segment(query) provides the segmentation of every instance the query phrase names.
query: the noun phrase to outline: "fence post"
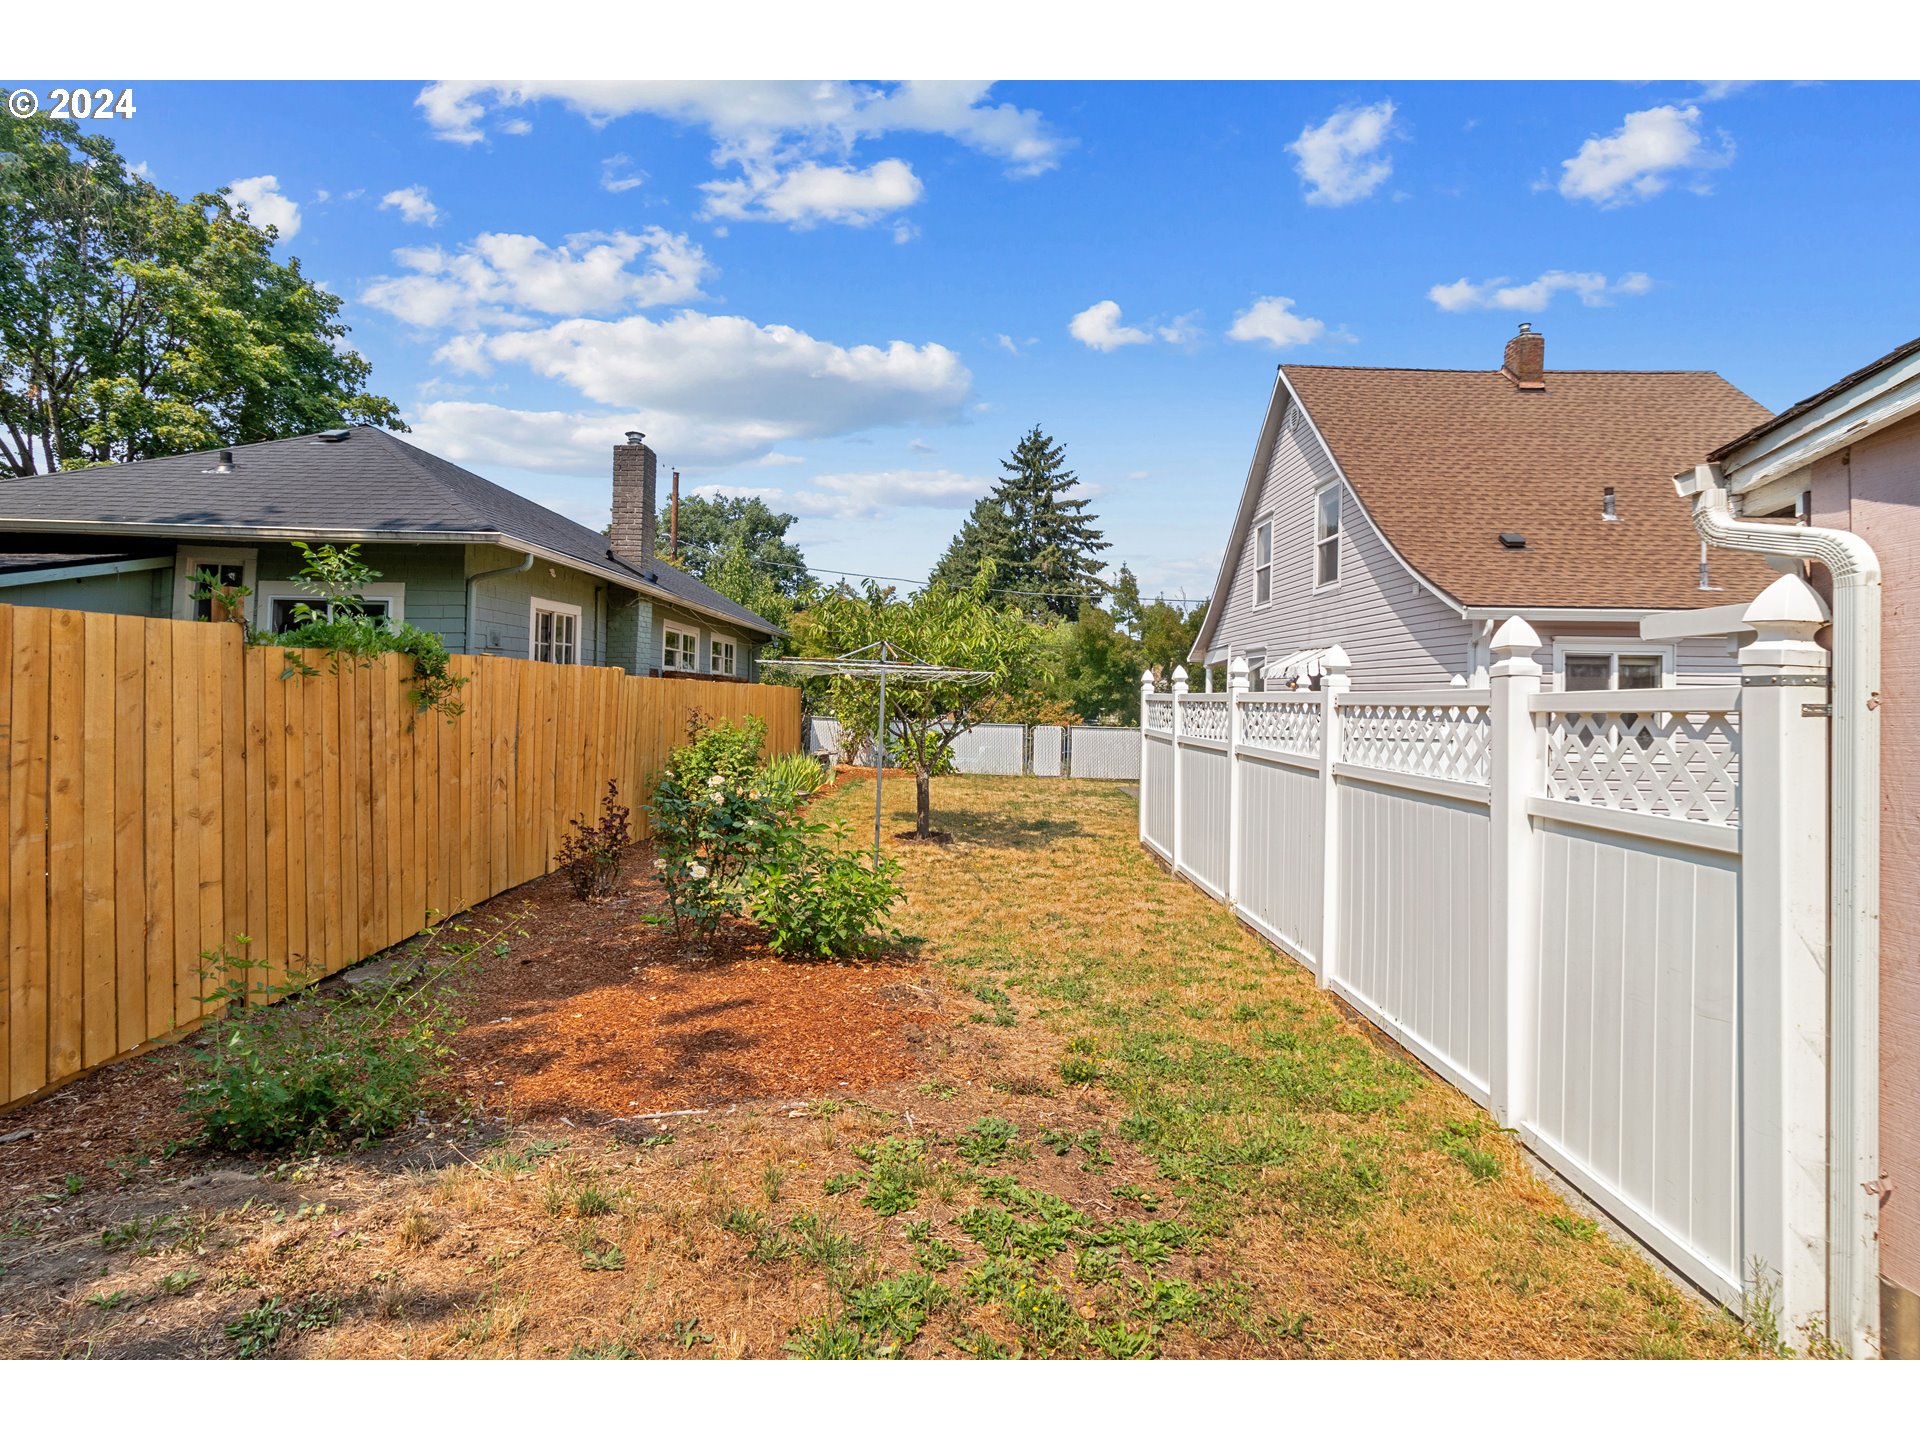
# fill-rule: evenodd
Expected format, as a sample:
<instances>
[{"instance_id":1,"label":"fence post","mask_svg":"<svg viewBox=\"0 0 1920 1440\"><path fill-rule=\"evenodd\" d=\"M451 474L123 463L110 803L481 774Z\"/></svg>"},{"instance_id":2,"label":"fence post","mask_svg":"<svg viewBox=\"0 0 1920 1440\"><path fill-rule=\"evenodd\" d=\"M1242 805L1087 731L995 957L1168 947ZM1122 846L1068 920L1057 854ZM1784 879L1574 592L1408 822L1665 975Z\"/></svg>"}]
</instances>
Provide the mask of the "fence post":
<instances>
[{"instance_id":1,"label":"fence post","mask_svg":"<svg viewBox=\"0 0 1920 1440\"><path fill-rule=\"evenodd\" d=\"M1322 716L1320 777L1322 874L1320 904L1321 920L1317 983L1324 987L1332 983L1339 947L1340 841L1337 787L1334 768L1339 761L1342 717L1339 706L1341 698L1351 687L1349 656L1337 643L1322 656L1321 698Z\"/></svg>"},{"instance_id":2,"label":"fence post","mask_svg":"<svg viewBox=\"0 0 1920 1440\"><path fill-rule=\"evenodd\" d=\"M1141 679L1140 708L1140 754L1138 766L1140 800L1139 811L1139 839L1144 846L1147 838L1147 817L1149 801L1149 786L1152 782L1148 760L1149 753L1148 732L1148 703L1154 694L1154 678L1151 669L1143 671Z\"/></svg>"},{"instance_id":3,"label":"fence post","mask_svg":"<svg viewBox=\"0 0 1920 1440\"><path fill-rule=\"evenodd\" d=\"M1812 637L1829 616L1820 596L1799 575L1783 575L1758 596L1742 617L1759 637L1740 651L1739 806L1741 837L1741 1159L1743 1283L1780 1287L1772 1302L1785 1339L1826 1310L1827 1119L1826 1098L1827 720L1805 711L1810 699L1827 697L1829 655ZM1845 1334L1846 1317L1835 1317L1830 1333Z\"/></svg>"},{"instance_id":4,"label":"fence post","mask_svg":"<svg viewBox=\"0 0 1920 1440\"><path fill-rule=\"evenodd\" d=\"M1230 908L1237 904L1242 892L1241 875L1244 848L1241 841L1242 779L1238 755L1242 700L1249 691L1248 665L1244 657L1235 657L1228 666L1227 692L1228 704L1229 825L1228 848L1227 900Z\"/></svg>"},{"instance_id":5,"label":"fence post","mask_svg":"<svg viewBox=\"0 0 1920 1440\"><path fill-rule=\"evenodd\" d=\"M1173 809L1172 863L1175 874L1183 873L1184 848L1183 841L1182 784L1183 766L1180 740L1183 732L1182 702L1188 691L1187 672L1183 666L1177 666L1173 673L1171 691L1173 699L1172 729Z\"/></svg>"},{"instance_id":6,"label":"fence post","mask_svg":"<svg viewBox=\"0 0 1920 1440\"><path fill-rule=\"evenodd\" d=\"M1499 1125L1513 1127L1530 1117L1528 1102L1533 1080L1532 1035L1536 1025L1539 855L1527 804L1543 781L1541 738L1528 702L1541 690L1541 666L1531 657L1543 642L1521 617L1510 617L1492 637L1491 648L1497 659L1490 672L1490 897L1488 970L1489 1042L1488 1076L1490 1107Z\"/></svg>"}]
</instances>

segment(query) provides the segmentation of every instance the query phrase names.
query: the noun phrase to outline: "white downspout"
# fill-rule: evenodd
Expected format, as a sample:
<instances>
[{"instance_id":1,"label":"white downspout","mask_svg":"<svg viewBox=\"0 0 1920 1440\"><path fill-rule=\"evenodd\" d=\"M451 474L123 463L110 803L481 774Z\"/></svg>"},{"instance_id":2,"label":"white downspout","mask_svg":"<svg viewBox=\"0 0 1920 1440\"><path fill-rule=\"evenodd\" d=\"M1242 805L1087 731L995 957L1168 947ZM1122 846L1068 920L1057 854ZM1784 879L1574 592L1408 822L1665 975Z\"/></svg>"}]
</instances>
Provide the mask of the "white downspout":
<instances>
[{"instance_id":1,"label":"white downspout","mask_svg":"<svg viewBox=\"0 0 1920 1440\"><path fill-rule=\"evenodd\" d=\"M1809 560L1825 565L1833 580L1830 870L1830 970L1828 1323L1831 1338L1859 1357L1879 1354L1878 1226L1880 1202L1879 1129L1880 722L1881 568L1871 545L1848 531L1735 519L1725 478L1717 465L1701 465L1675 482L1683 494L1692 492L1694 526L1706 542L1725 548Z\"/></svg>"}]
</instances>

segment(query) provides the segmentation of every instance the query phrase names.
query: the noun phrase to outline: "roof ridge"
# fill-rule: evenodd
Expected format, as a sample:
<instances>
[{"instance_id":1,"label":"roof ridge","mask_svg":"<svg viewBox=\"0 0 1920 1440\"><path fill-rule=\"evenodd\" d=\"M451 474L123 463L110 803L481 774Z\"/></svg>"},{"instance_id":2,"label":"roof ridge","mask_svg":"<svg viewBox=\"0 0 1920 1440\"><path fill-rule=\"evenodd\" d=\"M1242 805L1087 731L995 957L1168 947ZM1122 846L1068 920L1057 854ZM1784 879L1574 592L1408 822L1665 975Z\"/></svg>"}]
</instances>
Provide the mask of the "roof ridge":
<instances>
[{"instance_id":1,"label":"roof ridge","mask_svg":"<svg viewBox=\"0 0 1920 1440\"><path fill-rule=\"evenodd\" d=\"M1293 362L1281 362L1280 369L1284 371L1306 370L1406 374L1428 374L1497 377L1505 373L1500 369L1474 369L1451 367L1390 366L1347 365ZM1619 369L1549 368L1542 372L1547 375L1604 375L1645 376L1664 375L1710 376L1725 379L1719 371L1711 369Z\"/></svg>"},{"instance_id":2,"label":"roof ridge","mask_svg":"<svg viewBox=\"0 0 1920 1440\"><path fill-rule=\"evenodd\" d=\"M489 521L481 515L426 462L430 458L440 460L474 479L484 481L484 477L402 440L398 435L380 428L362 423L353 428L365 431L394 446L408 464L440 495L478 530L503 533L498 523Z\"/></svg>"}]
</instances>

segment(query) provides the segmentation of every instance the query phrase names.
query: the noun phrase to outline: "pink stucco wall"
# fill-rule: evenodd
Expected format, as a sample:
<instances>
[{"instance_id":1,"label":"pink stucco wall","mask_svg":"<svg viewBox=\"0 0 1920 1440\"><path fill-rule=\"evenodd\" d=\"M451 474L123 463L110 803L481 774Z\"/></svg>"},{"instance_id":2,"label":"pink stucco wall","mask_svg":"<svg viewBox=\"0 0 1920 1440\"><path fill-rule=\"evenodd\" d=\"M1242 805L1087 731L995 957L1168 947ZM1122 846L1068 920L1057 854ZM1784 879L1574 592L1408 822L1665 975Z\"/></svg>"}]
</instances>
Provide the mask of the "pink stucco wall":
<instances>
[{"instance_id":1,"label":"pink stucco wall","mask_svg":"<svg viewBox=\"0 0 1920 1440\"><path fill-rule=\"evenodd\" d=\"M1883 566L1881 962L1881 1166L1893 1188L1881 1214L1882 1274L1908 1291L1920 1292L1920 762L1920 588L1920 418L1912 418L1855 444L1848 453L1815 466L1813 523L1852 530L1874 546Z\"/></svg>"}]
</instances>

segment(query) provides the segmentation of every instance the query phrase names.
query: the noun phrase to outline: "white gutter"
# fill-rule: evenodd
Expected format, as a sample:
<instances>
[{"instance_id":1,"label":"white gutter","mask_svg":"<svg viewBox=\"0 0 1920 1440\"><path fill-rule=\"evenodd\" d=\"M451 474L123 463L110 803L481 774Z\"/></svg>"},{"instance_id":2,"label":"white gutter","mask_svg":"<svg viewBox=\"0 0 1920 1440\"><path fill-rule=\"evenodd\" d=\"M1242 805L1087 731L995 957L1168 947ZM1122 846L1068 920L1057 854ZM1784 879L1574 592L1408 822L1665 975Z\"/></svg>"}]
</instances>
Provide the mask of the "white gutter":
<instances>
[{"instance_id":1,"label":"white gutter","mask_svg":"<svg viewBox=\"0 0 1920 1440\"><path fill-rule=\"evenodd\" d=\"M469 654L481 654L481 649L476 636L476 585L480 580L513 574L525 573L531 570L535 560L535 555L530 549L518 563L472 574L465 579L465 648Z\"/></svg>"},{"instance_id":2,"label":"white gutter","mask_svg":"<svg viewBox=\"0 0 1920 1440\"><path fill-rule=\"evenodd\" d=\"M20 586L169 568L175 564L175 555L168 554L137 558L0 572L0 587Z\"/></svg>"},{"instance_id":3,"label":"white gutter","mask_svg":"<svg viewBox=\"0 0 1920 1440\"><path fill-rule=\"evenodd\" d=\"M1717 465L1704 464L1675 478L1676 488L1693 499L1692 521L1705 542L1724 548L1814 561L1826 567L1833 580L1830 871L1830 1012L1828 1180L1828 1324L1830 1337L1858 1357L1879 1354L1879 1085L1880 669L1882 577L1876 553L1862 538L1847 531L1736 519L1731 512L1727 478Z\"/></svg>"}]
</instances>

